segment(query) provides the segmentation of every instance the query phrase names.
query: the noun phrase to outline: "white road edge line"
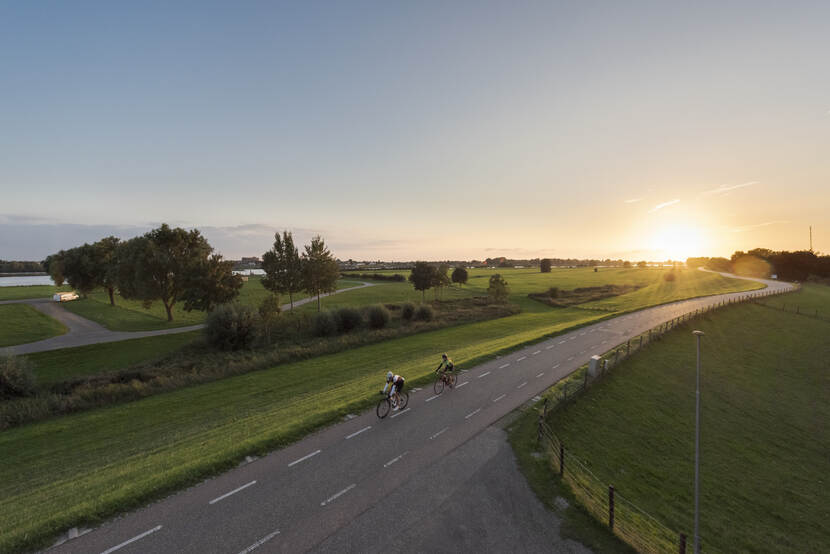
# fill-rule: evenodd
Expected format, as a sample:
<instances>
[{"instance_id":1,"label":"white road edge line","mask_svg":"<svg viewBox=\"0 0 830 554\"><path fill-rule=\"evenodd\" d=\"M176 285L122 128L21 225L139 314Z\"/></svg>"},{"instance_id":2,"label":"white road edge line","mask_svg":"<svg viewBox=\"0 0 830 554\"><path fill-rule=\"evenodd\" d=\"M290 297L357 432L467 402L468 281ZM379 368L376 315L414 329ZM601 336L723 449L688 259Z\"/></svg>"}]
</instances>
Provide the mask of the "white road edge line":
<instances>
[{"instance_id":1,"label":"white road edge line","mask_svg":"<svg viewBox=\"0 0 830 554\"><path fill-rule=\"evenodd\" d=\"M323 506L330 503L338 498L352 489L356 487L355 482L344 489L333 495L321 503L320 505Z\"/></svg>"},{"instance_id":2,"label":"white road edge line","mask_svg":"<svg viewBox=\"0 0 830 554\"><path fill-rule=\"evenodd\" d=\"M438 398L439 395L434 395L431 397L426 399L425 402L429 402L437 398Z\"/></svg>"},{"instance_id":3,"label":"white road edge line","mask_svg":"<svg viewBox=\"0 0 830 554\"><path fill-rule=\"evenodd\" d=\"M346 440L350 439L370 429L371 429L371 425L363 428L355 432L350 434L345 437Z\"/></svg>"},{"instance_id":4,"label":"white road edge line","mask_svg":"<svg viewBox=\"0 0 830 554\"><path fill-rule=\"evenodd\" d=\"M544 372L539 373L536 377L539 378L543 376L544 374Z\"/></svg>"},{"instance_id":5,"label":"white road edge line","mask_svg":"<svg viewBox=\"0 0 830 554\"><path fill-rule=\"evenodd\" d=\"M465 385L470 383L468 382L470 381L466 381L464 382L459 384L455 387L456 389L460 388Z\"/></svg>"},{"instance_id":6,"label":"white road edge line","mask_svg":"<svg viewBox=\"0 0 830 554\"><path fill-rule=\"evenodd\" d=\"M386 468L390 466L398 461L408 453L408 451L405 451L405 452L389 461L389 462L385 463L383 467Z\"/></svg>"},{"instance_id":7,"label":"white road edge line","mask_svg":"<svg viewBox=\"0 0 830 554\"><path fill-rule=\"evenodd\" d=\"M478 408L469 414L465 416L465 419L469 419L471 417L475 415L481 411L481 408Z\"/></svg>"},{"instance_id":8,"label":"white road edge line","mask_svg":"<svg viewBox=\"0 0 830 554\"><path fill-rule=\"evenodd\" d=\"M478 378L482 378L490 374L492 372L488 371L478 376Z\"/></svg>"},{"instance_id":9,"label":"white road edge line","mask_svg":"<svg viewBox=\"0 0 830 554\"><path fill-rule=\"evenodd\" d=\"M257 541L238 554L248 554L257 548L273 538L280 533L279 529L262 538Z\"/></svg>"},{"instance_id":10,"label":"white road edge line","mask_svg":"<svg viewBox=\"0 0 830 554\"><path fill-rule=\"evenodd\" d=\"M511 364L507 363L502 365L497 369L503 369L509 366Z\"/></svg>"},{"instance_id":11,"label":"white road edge line","mask_svg":"<svg viewBox=\"0 0 830 554\"><path fill-rule=\"evenodd\" d=\"M319 449L307 455L288 464L288 467L292 467L292 466L308 459L320 453L322 451Z\"/></svg>"},{"instance_id":12,"label":"white road edge line","mask_svg":"<svg viewBox=\"0 0 830 554\"><path fill-rule=\"evenodd\" d=\"M145 537L163 528L161 524L157 526L115 546L108 549L100 554L109 554Z\"/></svg>"},{"instance_id":13,"label":"white road edge line","mask_svg":"<svg viewBox=\"0 0 830 554\"><path fill-rule=\"evenodd\" d=\"M254 480L233 490L210 501L209 500L209 505L212 505L230 496L255 484L258 481Z\"/></svg>"},{"instance_id":14,"label":"white road edge line","mask_svg":"<svg viewBox=\"0 0 830 554\"><path fill-rule=\"evenodd\" d=\"M493 402L496 402L502 399L507 395L505 394L503 394L493 399Z\"/></svg>"},{"instance_id":15,"label":"white road edge line","mask_svg":"<svg viewBox=\"0 0 830 554\"><path fill-rule=\"evenodd\" d=\"M526 385L527 385L527 381L524 382L517 386L517 389L519 389Z\"/></svg>"},{"instance_id":16,"label":"white road edge line","mask_svg":"<svg viewBox=\"0 0 830 554\"><path fill-rule=\"evenodd\" d=\"M403 410L396 413L391 416L391 418L394 418L405 413L406 413L411 410L411 408L407 408Z\"/></svg>"},{"instance_id":17,"label":"white road edge line","mask_svg":"<svg viewBox=\"0 0 830 554\"><path fill-rule=\"evenodd\" d=\"M433 440L445 432L450 428L448 427L446 427L444 428L431 436L430 435L430 440Z\"/></svg>"},{"instance_id":18,"label":"white road edge line","mask_svg":"<svg viewBox=\"0 0 830 554\"><path fill-rule=\"evenodd\" d=\"M515 361L519 362L524 360L528 357L527 356L523 356L519 358Z\"/></svg>"}]
</instances>

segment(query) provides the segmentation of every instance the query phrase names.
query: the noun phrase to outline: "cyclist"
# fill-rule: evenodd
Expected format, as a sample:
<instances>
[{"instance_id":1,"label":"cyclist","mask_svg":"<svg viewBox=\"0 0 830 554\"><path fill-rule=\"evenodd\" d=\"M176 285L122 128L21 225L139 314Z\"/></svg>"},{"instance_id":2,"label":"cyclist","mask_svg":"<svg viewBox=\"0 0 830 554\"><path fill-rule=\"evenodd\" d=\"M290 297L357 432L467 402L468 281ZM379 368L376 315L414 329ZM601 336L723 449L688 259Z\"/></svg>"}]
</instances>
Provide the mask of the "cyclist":
<instances>
[{"instance_id":1,"label":"cyclist","mask_svg":"<svg viewBox=\"0 0 830 554\"><path fill-rule=\"evenodd\" d=\"M453 371L454 367L453 363L446 353L442 354L442 359L439 365L436 369L435 372L445 376Z\"/></svg>"},{"instance_id":2,"label":"cyclist","mask_svg":"<svg viewBox=\"0 0 830 554\"><path fill-rule=\"evenodd\" d=\"M382 391L381 392L382 394L386 393L388 387L390 389L388 395L393 404L393 411L399 410L399 399L400 401L399 393L402 392L405 385L405 380L401 375L393 374L390 370L386 376L386 382Z\"/></svg>"}]
</instances>

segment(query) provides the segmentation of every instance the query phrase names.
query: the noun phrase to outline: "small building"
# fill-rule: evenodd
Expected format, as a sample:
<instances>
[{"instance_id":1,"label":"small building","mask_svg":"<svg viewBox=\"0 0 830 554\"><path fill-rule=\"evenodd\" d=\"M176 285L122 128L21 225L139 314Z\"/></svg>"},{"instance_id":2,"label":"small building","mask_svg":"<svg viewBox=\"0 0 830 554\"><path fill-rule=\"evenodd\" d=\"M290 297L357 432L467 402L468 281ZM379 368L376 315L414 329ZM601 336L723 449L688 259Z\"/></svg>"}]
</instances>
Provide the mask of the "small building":
<instances>
[{"instance_id":1,"label":"small building","mask_svg":"<svg viewBox=\"0 0 830 554\"><path fill-rule=\"evenodd\" d=\"M53 301L58 302L64 302L71 301L75 300L79 298L78 294L74 292L60 292L53 295Z\"/></svg>"}]
</instances>

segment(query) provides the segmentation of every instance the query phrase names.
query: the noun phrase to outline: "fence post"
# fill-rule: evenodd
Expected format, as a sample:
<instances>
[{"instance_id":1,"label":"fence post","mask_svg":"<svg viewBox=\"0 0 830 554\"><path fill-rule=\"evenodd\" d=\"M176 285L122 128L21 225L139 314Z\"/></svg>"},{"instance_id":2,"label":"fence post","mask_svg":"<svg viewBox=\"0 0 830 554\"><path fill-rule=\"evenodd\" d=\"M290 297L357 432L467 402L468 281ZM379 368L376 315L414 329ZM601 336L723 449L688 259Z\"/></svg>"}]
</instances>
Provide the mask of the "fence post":
<instances>
[{"instance_id":1,"label":"fence post","mask_svg":"<svg viewBox=\"0 0 830 554\"><path fill-rule=\"evenodd\" d=\"M686 535L682 533L680 533L679 540L679 554L685 554L686 552Z\"/></svg>"},{"instance_id":2,"label":"fence post","mask_svg":"<svg viewBox=\"0 0 830 554\"><path fill-rule=\"evenodd\" d=\"M609 527L613 532L614 526L614 486L609 484L608 496L609 494Z\"/></svg>"},{"instance_id":3,"label":"fence post","mask_svg":"<svg viewBox=\"0 0 830 554\"><path fill-rule=\"evenodd\" d=\"M559 469L560 477L563 477L564 473L564 469L565 453L564 444L560 442L560 467Z\"/></svg>"},{"instance_id":4,"label":"fence post","mask_svg":"<svg viewBox=\"0 0 830 554\"><path fill-rule=\"evenodd\" d=\"M544 400L543 411L543 419L545 419L547 414L548 406L548 398L545 398Z\"/></svg>"},{"instance_id":5,"label":"fence post","mask_svg":"<svg viewBox=\"0 0 830 554\"><path fill-rule=\"evenodd\" d=\"M642 348L643 338L642 334L639 338L639 345L638 350Z\"/></svg>"},{"instance_id":6,"label":"fence post","mask_svg":"<svg viewBox=\"0 0 830 554\"><path fill-rule=\"evenodd\" d=\"M542 429L543 417L541 413L539 415L537 426L537 446L540 445L541 441L542 433Z\"/></svg>"},{"instance_id":7,"label":"fence post","mask_svg":"<svg viewBox=\"0 0 830 554\"><path fill-rule=\"evenodd\" d=\"M626 356L629 356L630 354L630 350L631 342L629 339L627 342L627 347Z\"/></svg>"}]
</instances>

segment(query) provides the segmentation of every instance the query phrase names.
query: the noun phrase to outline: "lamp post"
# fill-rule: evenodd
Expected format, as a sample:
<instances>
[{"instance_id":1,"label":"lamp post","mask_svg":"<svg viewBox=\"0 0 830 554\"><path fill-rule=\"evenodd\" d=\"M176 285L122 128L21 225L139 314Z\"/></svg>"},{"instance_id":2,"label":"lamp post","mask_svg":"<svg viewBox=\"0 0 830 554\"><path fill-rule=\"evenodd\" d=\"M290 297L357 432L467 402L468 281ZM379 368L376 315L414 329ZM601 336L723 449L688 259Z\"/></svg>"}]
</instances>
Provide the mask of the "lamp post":
<instances>
[{"instance_id":1,"label":"lamp post","mask_svg":"<svg viewBox=\"0 0 830 554\"><path fill-rule=\"evenodd\" d=\"M694 553L699 554L700 550L699 531L699 463L700 421L700 378L701 360L700 353L701 339L705 332L698 330L694 330L693 333L696 337L697 354L696 375L696 393L695 416L695 490L694 494L695 498L694 504Z\"/></svg>"}]
</instances>

